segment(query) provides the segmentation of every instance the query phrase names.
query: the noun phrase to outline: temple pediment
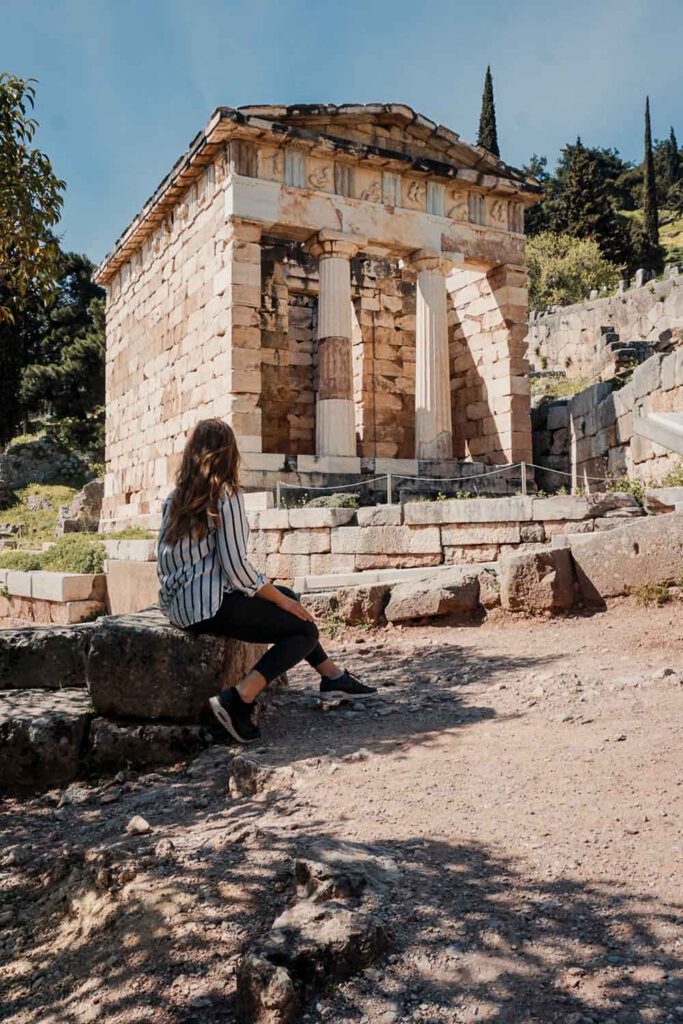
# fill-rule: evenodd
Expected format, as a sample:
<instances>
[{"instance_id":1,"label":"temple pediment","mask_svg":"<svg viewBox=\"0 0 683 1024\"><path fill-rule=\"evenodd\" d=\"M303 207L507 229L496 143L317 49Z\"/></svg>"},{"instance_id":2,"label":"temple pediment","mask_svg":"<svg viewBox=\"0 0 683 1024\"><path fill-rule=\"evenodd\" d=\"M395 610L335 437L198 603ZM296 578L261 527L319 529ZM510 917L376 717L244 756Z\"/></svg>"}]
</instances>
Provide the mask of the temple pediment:
<instances>
[{"instance_id":1,"label":"temple pediment","mask_svg":"<svg viewBox=\"0 0 683 1024\"><path fill-rule=\"evenodd\" d=\"M527 182L525 175L479 147L468 144L450 129L438 124L404 104L300 104L287 106L279 105L251 105L238 108L239 112L249 118L257 118L279 123L285 128L297 129L328 138L343 140L361 146L449 165L456 170L467 168L510 179L518 183Z\"/></svg>"}]
</instances>

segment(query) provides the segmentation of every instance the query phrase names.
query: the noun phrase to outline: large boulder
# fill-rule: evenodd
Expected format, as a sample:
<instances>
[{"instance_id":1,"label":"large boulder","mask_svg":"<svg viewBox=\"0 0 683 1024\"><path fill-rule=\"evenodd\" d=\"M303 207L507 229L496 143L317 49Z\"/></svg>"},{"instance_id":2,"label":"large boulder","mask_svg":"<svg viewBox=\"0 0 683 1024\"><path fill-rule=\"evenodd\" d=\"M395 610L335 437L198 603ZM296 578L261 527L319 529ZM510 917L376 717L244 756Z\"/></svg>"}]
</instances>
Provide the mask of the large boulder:
<instances>
[{"instance_id":1,"label":"large boulder","mask_svg":"<svg viewBox=\"0 0 683 1024\"><path fill-rule=\"evenodd\" d=\"M339 616L344 622L351 625L369 623L375 625L385 622L384 609L389 599L390 587L386 584L375 584L375 585L344 587L334 591L313 592L302 594L301 602L316 618L321 619L329 615Z\"/></svg>"},{"instance_id":2,"label":"large boulder","mask_svg":"<svg viewBox=\"0 0 683 1024\"><path fill-rule=\"evenodd\" d=\"M503 556L499 562L501 604L504 610L534 613L549 612L568 609L573 605L576 594L575 581L571 558L567 549L555 549L543 551L516 553Z\"/></svg>"},{"instance_id":3,"label":"large boulder","mask_svg":"<svg viewBox=\"0 0 683 1024\"><path fill-rule=\"evenodd\" d=\"M0 690L37 688L51 690L85 687L87 653L90 638L97 624L93 623L61 628L40 627L0 630Z\"/></svg>"},{"instance_id":4,"label":"large boulder","mask_svg":"<svg viewBox=\"0 0 683 1024\"><path fill-rule=\"evenodd\" d=\"M393 623L457 614L471 616L479 606L479 597L480 585L477 571L469 568L454 567L446 569L434 576L424 579L397 584L392 588L390 600L385 609L386 620Z\"/></svg>"},{"instance_id":5,"label":"large boulder","mask_svg":"<svg viewBox=\"0 0 683 1024\"><path fill-rule=\"evenodd\" d=\"M80 756L91 712L89 698L84 690L63 689L58 692L40 690L6 691L0 694L0 792L21 793L45 787L62 785L74 779L78 772Z\"/></svg>"},{"instance_id":6,"label":"large boulder","mask_svg":"<svg viewBox=\"0 0 683 1024\"><path fill-rule=\"evenodd\" d=\"M605 598L628 594L647 584L673 584L683 579L683 513L670 513L632 521L618 529L570 538L570 546L582 599L589 604L602 604Z\"/></svg>"},{"instance_id":7,"label":"large boulder","mask_svg":"<svg viewBox=\"0 0 683 1024\"><path fill-rule=\"evenodd\" d=\"M88 759L90 764L98 769L120 767L132 764L137 767L156 765L174 764L195 754L213 742L213 735L205 726L183 723L148 722L144 723L118 722L99 717L90 724Z\"/></svg>"},{"instance_id":8,"label":"large boulder","mask_svg":"<svg viewBox=\"0 0 683 1024\"><path fill-rule=\"evenodd\" d=\"M103 716L152 720L164 718L182 722L198 722L206 710L208 699L222 689L237 682L251 669L267 647L226 638L193 634L172 625L157 608L135 614L102 618L92 633L87 663L87 684L95 710Z\"/></svg>"}]
</instances>

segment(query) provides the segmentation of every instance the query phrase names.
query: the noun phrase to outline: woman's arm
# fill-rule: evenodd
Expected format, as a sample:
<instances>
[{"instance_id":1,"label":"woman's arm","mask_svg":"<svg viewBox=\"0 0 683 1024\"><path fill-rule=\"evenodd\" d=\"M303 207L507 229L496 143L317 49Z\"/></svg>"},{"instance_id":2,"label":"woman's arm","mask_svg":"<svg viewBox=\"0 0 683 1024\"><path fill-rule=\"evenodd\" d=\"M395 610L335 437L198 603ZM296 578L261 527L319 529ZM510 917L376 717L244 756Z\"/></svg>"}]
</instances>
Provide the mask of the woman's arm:
<instances>
[{"instance_id":1,"label":"woman's arm","mask_svg":"<svg viewBox=\"0 0 683 1024\"><path fill-rule=\"evenodd\" d=\"M248 524L247 524L243 498L240 492L236 492L220 501L219 512L221 523L217 537L218 554L223 570L233 586L249 596L258 596L275 604L284 610L306 621L313 621L313 617L300 603L282 593L268 581L265 575L257 571L251 564L247 555Z\"/></svg>"}]
</instances>

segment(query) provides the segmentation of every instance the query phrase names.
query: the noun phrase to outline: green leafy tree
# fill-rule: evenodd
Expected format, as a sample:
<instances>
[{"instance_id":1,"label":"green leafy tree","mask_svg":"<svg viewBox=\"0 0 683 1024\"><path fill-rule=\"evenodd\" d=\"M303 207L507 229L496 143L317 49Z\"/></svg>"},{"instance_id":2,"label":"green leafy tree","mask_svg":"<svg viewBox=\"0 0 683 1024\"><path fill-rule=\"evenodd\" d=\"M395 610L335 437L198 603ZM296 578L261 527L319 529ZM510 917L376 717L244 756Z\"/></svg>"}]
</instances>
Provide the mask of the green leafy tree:
<instances>
[{"instance_id":1,"label":"green leafy tree","mask_svg":"<svg viewBox=\"0 0 683 1024\"><path fill-rule=\"evenodd\" d=\"M681 160L677 140L673 126L670 129L670 133L668 141L666 174L667 172L667 183L669 187L673 186L680 180L681 174Z\"/></svg>"},{"instance_id":2,"label":"green leafy tree","mask_svg":"<svg viewBox=\"0 0 683 1024\"><path fill-rule=\"evenodd\" d=\"M500 154L498 141L492 76L489 65L486 70L477 140L477 144L499 158Z\"/></svg>"},{"instance_id":3,"label":"green leafy tree","mask_svg":"<svg viewBox=\"0 0 683 1024\"><path fill-rule=\"evenodd\" d=\"M659 273L663 265L663 254L659 242L657 187L652 143L649 98L646 98L645 121L644 157L643 165L644 169L642 199L643 218L641 256L644 266Z\"/></svg>"},{"instance_id":4,"label":"green leafy tree","mask_svg":"<svg viewBox=\"0 0 683 1024\"><path fill-rule=\"evenodd\" d=\"M64 184L54 173L46 155L32 146L37 124L32 115L35 96L34 82L4 73L0 75L0 443L6 442L13 434L21 418L17 397L20 374L27 357L26 347L31 336L30 321L32 311L52 299L59 248L53 231L60 217Z\"/></svg>"},{"instance_id":5,"label":"green leafy tree","mask_svg":"<svg viewBox=\"0 0 683 1024\"><path fill-rule=\"evenodd\" d=\"M21 382L21 399L24 406L34 415L48 420L52 430L64 444L78 449L97 462L103 459L105 334L104 327L104 291L92 281L93 264L84 256L68 252L62 255L57 297L41 326L35 361L24 369Z\"/></svg>"},{"instance_id":6,"label":"green leafy tree","mask_svg":"<svg viewBox=\"0 0 683 1024\"><path fill-rule=\"evenodd\" d=\"M622 268L607 260L595 240L588 238L580 239L568 234L544 232L529 239L527 243L527 262L529 277L529 294L531 309L543 309L550 305L565 305L584 301L592 289L614 290L622 274Z\"/></svg>"},{"instance_id":7,"label":"green leafy tree","mask_svg":"<svg viewBox=\"0 0 683 1024\"><path fill-rule=\"evenodd\" d=\"M599 164L578 138L575 146L565 147L566 170L558 175L551 223L554 231L596 241L606 259L613 264L630 266L632 262L633 248L629 226L615 211L608 197L604 178L600 172Z\"/></svg>"}]
</instances>

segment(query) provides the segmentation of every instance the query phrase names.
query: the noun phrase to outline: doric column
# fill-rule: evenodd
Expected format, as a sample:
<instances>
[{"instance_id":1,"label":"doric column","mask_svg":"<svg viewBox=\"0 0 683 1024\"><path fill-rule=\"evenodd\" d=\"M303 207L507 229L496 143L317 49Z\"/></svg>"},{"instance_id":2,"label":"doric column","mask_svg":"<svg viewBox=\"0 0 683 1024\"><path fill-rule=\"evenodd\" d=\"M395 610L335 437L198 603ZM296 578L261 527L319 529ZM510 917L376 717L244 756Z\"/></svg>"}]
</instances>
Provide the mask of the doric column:
<instances>
[{"instance_id":1,"label":"doric column","mask_svg":"<svg viewBox=\"0 0 683 1024\"><path fill-rule=\"evenodd\" d=\"M326 229L321 231L308 243L309 251L319 259L319 289L318 312L316 416L316 456L356 456L356 450L351 337L352 333L350 263L352 257L367 244L365 238Z\"/></svg>"},{"instance_id":2,"label":"doric column","mask_svg":"<svg viewBox=\"0 0 683 1024\"><path fill-rule=\"evenodd\" d=\"M420 249L405 261L417 272L416 307L416 382L415 405L415 452L417 460L439 460L452 458L453 449L446 294L446 274L457 258L456 254L446 257L442 253Z\"/></svg>"}]
</instances>

